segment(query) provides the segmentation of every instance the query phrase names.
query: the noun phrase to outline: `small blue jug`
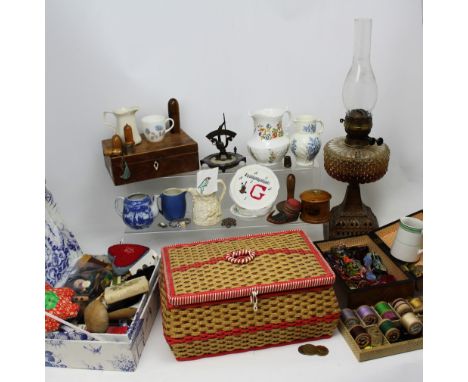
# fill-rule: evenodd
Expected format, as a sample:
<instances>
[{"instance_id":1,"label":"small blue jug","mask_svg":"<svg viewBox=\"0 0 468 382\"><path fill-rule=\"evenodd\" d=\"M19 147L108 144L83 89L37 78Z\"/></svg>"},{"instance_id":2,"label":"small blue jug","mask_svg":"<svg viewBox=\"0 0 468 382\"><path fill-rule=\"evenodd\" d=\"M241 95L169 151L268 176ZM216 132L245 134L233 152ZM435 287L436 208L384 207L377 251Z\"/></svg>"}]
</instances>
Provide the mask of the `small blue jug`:
<instances>
[{"instance_id":1,"label":"small blue jug","mask_svg":"<svg viewBox=\"0 0 468 382\"><path fill-rule=\"evenodd\" d=\"M117 213L128 227L135 229L143 229L149 227L153 222L159 211L156 203L155 202L157 195L153 196L140 193L136 193L125 197L119 197L115 199L115 209Z\"/></svg>"}]
</instances>

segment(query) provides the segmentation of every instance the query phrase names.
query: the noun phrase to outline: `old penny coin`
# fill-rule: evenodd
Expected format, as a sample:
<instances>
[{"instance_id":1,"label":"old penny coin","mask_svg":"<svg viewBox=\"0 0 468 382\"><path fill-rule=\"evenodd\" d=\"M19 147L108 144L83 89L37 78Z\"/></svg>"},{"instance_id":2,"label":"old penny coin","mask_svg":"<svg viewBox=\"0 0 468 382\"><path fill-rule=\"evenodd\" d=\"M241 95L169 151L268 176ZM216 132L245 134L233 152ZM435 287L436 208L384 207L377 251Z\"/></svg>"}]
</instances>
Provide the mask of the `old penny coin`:
<instances>
[{"instance_id":1,"label":"old penny coin","mask_svg":"<svg viewBox=\"0 0 468 382\"><path fill-rule=\"evenodd\" d=\"M316 346L311 344L305 344L300 346L299 345L298 352L304 355L314 355L318 354L317 351Z\"/></svg>"},{"instance_id":2,"label":"old penny coin","mask_svg":"<svg viewBox=\"0 0 468 382\"><path fill-rule=\"evenodd\" d=\"M327 347L321 345L317 345L319 346L316 346L316 351L319 356L324 356L328 355L329 351Z\"/></svg>"}]
</instances>

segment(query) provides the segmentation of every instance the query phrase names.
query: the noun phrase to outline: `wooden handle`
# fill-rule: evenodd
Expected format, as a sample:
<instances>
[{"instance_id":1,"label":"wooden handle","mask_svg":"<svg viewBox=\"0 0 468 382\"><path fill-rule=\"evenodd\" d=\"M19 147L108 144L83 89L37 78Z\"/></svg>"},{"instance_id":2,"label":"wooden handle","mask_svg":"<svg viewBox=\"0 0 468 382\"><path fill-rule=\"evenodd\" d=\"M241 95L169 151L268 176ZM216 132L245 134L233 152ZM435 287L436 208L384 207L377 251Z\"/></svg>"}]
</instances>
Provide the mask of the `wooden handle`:
<instances>
[{"instance_id":1,"label":"wooden handle","mask_svg":"<svg viewBox=\"0 0 468 382\"><path fill-rule=\"evenodd\" d=\"M179 106L178 102L175 98L171 98L168 102L168 117L173 119L174 122L173 127L171 131L172 134L176 134L180 133L180 123Z\"/></svg>"},{"instance_id":2,"label":"wooden handle","mask_svg":"<svg viewBox=\"0 0 468 382\"><path fill-rule=\"evenodd\" d=\"M132 318L135 314L137 310L136 308L128 307L129 308L124 308L111 312L108 313L109 320L115 320Z\"/></svg>"},{"instance_id":3,"label":"wooden handle","mask_svg":"<svg viewBox=\"0 0 468 382\"><path fill-rule=\"evenodd\" d=\"M294 198L295 188L295 178L294 174L289 174L287 177L287 199L289 199Z\"/></svg>"}]
</instances>

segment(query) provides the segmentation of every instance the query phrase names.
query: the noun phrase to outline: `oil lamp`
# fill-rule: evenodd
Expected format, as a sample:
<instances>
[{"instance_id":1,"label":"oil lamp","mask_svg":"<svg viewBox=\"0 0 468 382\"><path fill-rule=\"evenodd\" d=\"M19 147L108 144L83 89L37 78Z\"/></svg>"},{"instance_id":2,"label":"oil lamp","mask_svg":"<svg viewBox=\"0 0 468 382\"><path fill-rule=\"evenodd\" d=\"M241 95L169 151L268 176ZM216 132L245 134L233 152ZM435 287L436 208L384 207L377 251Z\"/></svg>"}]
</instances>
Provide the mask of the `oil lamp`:
<instances>
[{"instance_id":1,"label":"oil lamp","mask_svg":"<svg viewBox=\"0 0 468 382\"><path fill-rule=\"evenodd\" d=\"M372 20L359 18L354 21L354 52L352 64L344 82L342 95L346 113L345 118L340 120L344 124L346 136L332 139L324 146L324 165L328 174L335 179L348 183L345 197L342 203L331 210L329 224L325 226L325 237L332 239L367 233L378 227L378 221L370 208L362 203L359 184L374 182L384 176L387 170L390 153L388 146L384 144L382 138L373 138L369 136L372 126L372 112L377 100L377 85L370 61L370 55Z\"/></svg>"}]
</instances>

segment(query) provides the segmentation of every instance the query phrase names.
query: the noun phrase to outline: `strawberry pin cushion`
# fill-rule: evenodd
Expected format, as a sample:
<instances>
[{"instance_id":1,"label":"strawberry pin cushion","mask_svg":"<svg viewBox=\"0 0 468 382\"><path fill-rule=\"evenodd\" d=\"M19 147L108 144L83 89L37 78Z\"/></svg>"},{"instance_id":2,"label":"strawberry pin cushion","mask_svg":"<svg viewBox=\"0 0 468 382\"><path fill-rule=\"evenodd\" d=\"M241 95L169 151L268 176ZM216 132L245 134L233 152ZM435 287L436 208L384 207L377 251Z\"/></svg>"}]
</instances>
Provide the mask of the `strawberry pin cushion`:
<instances>
[{"instance_id":1,"label":"strawberry pin cushion","mask_svg":"<svg viewBox=\"0 0 468 382\"><path fill-rule=\"evenodd\" d=\"M45 286L45 309L47 312L64 320L76 317L79 311L80 307L78 304L72 302L72 297L76 294L71 288L53 288L50 284L46 283ZM50 317L46 316L45 319L45 328L46 332L49 332L58 330L61 324L57 321Z\"/></svg>"}]
</instances>

